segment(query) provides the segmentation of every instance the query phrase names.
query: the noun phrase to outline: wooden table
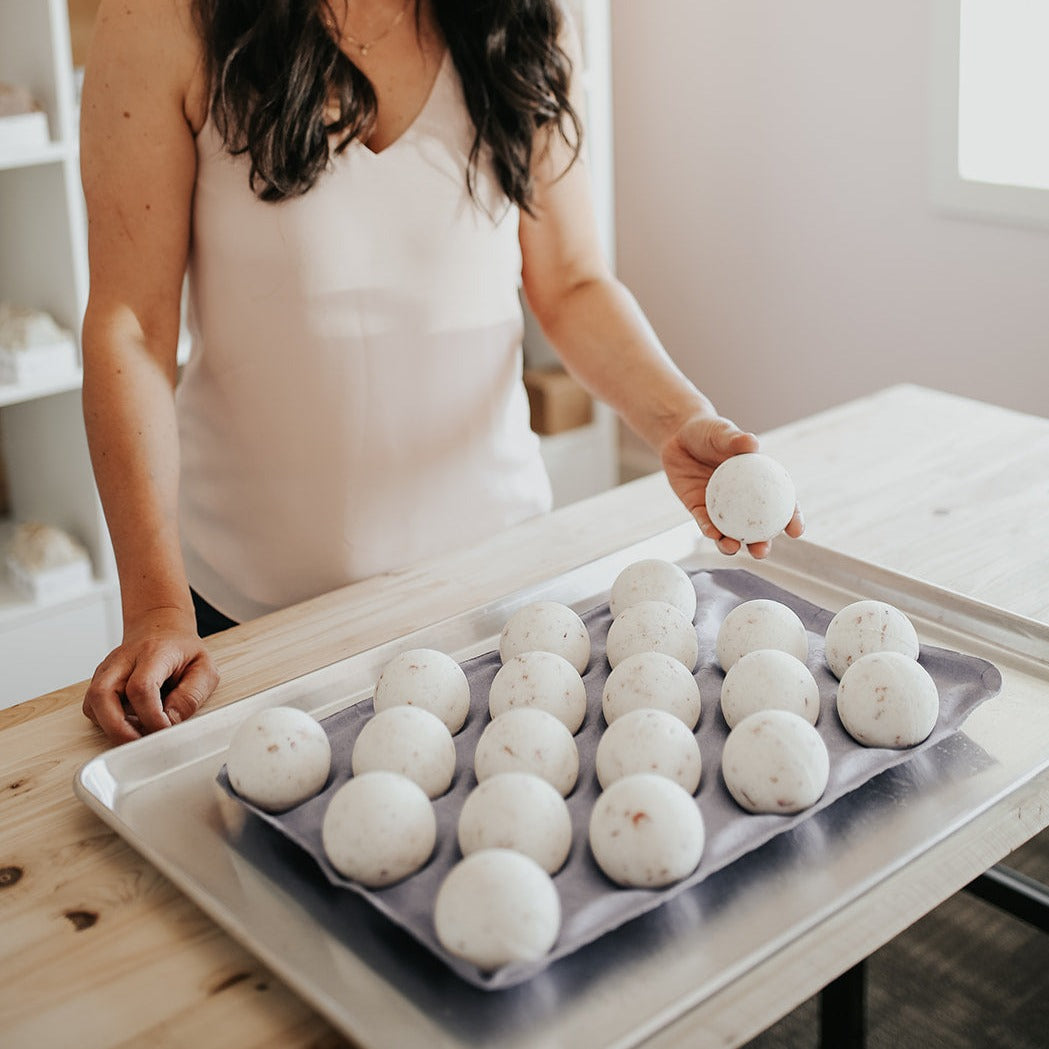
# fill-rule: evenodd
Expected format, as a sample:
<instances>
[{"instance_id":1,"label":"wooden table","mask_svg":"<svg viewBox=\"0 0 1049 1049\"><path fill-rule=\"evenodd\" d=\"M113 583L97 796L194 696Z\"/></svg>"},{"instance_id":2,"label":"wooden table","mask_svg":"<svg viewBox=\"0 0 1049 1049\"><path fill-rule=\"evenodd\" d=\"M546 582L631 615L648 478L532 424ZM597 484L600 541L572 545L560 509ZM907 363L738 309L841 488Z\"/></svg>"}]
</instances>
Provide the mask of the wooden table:
<instances>
[{"instance_id":1,"label":"wooden table","mask_svg":"<svg viewBox=\"0 0 1049 1049\"><path fill-rule=\"evenodd\" d=\"M119 1046L278 1047L341 1045L340 1036L73 797L71 777L106 744L80 712L82 684L0 711L0 1044L13 1049ZM789 465L808 521L808 539L1049 623L1049 421L914 387L902 385L765 434L762 447ZM657 474L528 523L474 550L347 588L220 635L210 644L223 674L214 707L532 584L683 522L687 517ZM897 875L701 1005L705 1045L739 1046L1049 824L1049 777L1040 775ZM681 1031L674 1024L653 1036L651 1046L676 1045Z\"/></svg>"}]
</instances>

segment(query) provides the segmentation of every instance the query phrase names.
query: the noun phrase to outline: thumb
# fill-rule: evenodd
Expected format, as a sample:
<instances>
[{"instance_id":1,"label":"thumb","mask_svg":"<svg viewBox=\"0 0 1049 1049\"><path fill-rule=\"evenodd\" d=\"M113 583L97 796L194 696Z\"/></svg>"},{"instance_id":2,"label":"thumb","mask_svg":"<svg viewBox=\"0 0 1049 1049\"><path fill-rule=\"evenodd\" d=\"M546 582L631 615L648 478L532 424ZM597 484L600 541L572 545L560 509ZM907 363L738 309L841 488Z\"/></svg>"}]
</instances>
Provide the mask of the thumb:
<instances>
[{"instance_id":1,"label":"thumb","mask_svg":"<svg viewBox=\"0 0 1049 1049\"><path fill-rule=\"evenodd\" d=\"M207 653L194 658L182 672L177 683L165 697L164 708L172 724L177 724L188 719L200 708L213 692L218 682L218 674L213 663Z\"/></svg>"},{"instance_id":2,"label":"thumb","mask_svg":"<svg viewBox=\"0 0 1049 1049\"><path fill-rule=\"evenodd\" d=\"M723 419L717 431L714 443L719 452L723 452L725 457L757 451L759 444L757 437L752 433L743 431L734 423L727 419Z\"/></svg>"},{"instance_id":3,"label":"thumb","mask_svg":"<svg viewBox=\"0 0 1049 1049\"><path fill-rule=\"evenodd\" d=\"M685 426L682 436L689 450L700 459L720 461L733 455L756 451L758 447L758 440L754 434L742 431L732 420L721 416L696 416Z\"/></svg>"}]
</instances>

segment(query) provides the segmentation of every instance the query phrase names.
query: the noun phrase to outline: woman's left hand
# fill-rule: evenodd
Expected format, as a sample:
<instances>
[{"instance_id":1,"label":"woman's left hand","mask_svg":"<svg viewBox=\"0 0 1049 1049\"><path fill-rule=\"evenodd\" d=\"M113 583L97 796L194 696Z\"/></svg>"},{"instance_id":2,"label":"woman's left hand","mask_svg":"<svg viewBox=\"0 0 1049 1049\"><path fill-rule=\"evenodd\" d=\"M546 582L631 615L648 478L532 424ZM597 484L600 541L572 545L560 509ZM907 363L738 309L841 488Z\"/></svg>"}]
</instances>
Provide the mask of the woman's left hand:
<instances>
[{"instance_id":1,"label":"woman's left hand","mask_svg":"<svg viewBox=\"0 0 1049 1049\"><path fill-rule=\"evenodd\" d=\"M707 484L715 468L726 459L734 455L758 451L758 440L753 434L742 431L728 419L716 415L702 413L691 416L660 448L662 464L673 490L698 523L703 535L715 541L721 553L734 554L742 547L739 541L725 536L714 526L707 512L705 500ZM802 534L804 526L800 509L796 506L794 514L784 530L787 535L796 538ZM748 544L748 552L755 558L765 558L771 550L771 541Z\"/></svg>"}]
</instances>

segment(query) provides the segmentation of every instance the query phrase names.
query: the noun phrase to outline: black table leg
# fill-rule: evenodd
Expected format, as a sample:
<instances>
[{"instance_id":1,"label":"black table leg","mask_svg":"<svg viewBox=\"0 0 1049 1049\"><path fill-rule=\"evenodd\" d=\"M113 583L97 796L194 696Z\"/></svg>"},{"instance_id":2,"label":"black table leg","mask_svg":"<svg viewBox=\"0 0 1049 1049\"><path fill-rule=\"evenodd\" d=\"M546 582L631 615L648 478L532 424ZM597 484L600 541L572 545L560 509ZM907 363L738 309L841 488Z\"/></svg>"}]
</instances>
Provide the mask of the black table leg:
<instances>
[{"instance_id":1,"label":"black table leg","mask_svg":"<svg viewBox=\"0 0 1049 1049\"><path fill-rule=\"evenodd\" d=\"M820 993L820 1049L864 1049L866 1042L866 960L863 960L826 985Z\"/></svg>"},{"instance_id":2,"label":"black table leg","mask_svg":"<svg viewBox=\"0 0 1049 1049\"><path fill-rule=\"evenodd\" d=\"M964 887L969 893L1030 924L1044 932L1049 932L1049 889L1040 882L1004 865L996 865Z\"/></svg>"},{"instance_id":3,"label":"black table leg","mask_svg":"<svg viewBox=\"0 0 1049 1049\"><path fill-rule=\"evenodd\" d=\"M823 988L820 994L820 1049L866 1049L866 963L865 959L842 974ZM1044 932L1049 932L1049 887L1017 871L998 864L964 887L969 893L1028 923Z\"/></svg>"}]
</instances>

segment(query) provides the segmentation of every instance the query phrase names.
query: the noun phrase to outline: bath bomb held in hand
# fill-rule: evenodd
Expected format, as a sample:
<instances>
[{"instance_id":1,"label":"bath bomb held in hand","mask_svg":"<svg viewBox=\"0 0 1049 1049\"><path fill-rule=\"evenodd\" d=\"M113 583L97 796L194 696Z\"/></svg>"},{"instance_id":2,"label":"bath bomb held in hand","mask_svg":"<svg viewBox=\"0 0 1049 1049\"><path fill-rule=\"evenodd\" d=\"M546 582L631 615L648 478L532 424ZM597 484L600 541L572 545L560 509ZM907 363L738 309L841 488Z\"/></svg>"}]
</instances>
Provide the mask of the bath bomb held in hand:
<instances>
[{"instance_id":1,"label":"bath bomb held in hand","mask_svg":"<svg viewBox=\"0 0 1049 1049\"><path fill-rule=\"evenodd\" d=\"M706 509L712 523L726 536L747 544L769 541L783 531L793 516L796 505L795 487L789 474L779 462L762 453L745 453L728 458L713 471L706 490Z\"/></svg>"}]
</instances>

